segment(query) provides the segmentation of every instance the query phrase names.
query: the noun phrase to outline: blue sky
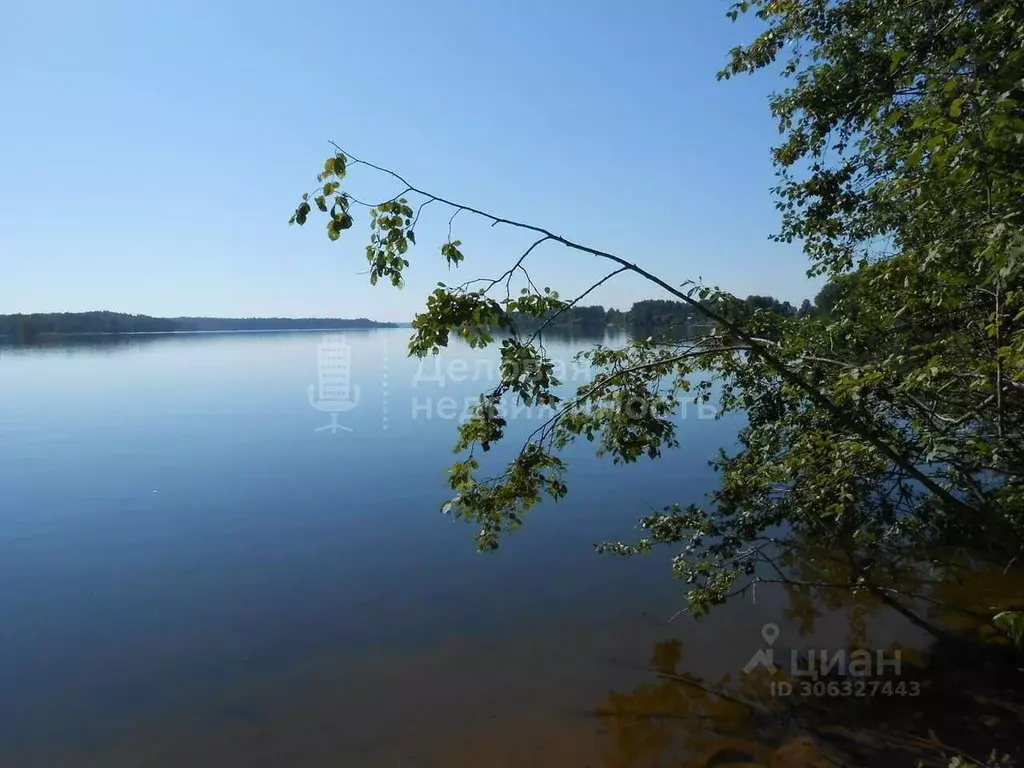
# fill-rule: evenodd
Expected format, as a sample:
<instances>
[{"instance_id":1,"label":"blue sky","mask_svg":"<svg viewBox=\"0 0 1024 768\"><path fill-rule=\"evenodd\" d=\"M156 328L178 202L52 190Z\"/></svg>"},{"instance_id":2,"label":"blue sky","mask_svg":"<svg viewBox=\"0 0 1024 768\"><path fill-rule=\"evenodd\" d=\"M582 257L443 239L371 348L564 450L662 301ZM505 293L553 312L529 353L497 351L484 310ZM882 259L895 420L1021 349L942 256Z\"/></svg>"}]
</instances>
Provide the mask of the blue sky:
<instances>
[{"instance_id":1,"label":"blue sky","mask_svg":"<svg viewBox=\"0 0 1024 768\"><path fill-rule=\"evenodd\" d=\"M731 24L720 0L636 0L628 4L598 0L391 0L387 3L79 2L10 4L0 31L3 184L0 188L0 312L105 309L152 314L365 316L409 320L438 280L456 282L437 254L449 217L438 208L425 209L405 290L370 288L364 273L365 215L346 239L330 244L319 218L302 230L286 225L302 191L312 188L331 139L363 158L397 169L413 182L440 195L523 220L633 259L675 285L699 277L739 294L768 293L796 302L817 292L798 246L774 245L766 236L777 227L769 149L778 136L765 99L781 82L773 74L715 82L729 48L755 34L754 20ZM454 233L465 242L464 278L498 275L532 239L522 233L480 225L460 215ZM528 262L535 279L571 295L599 279L606 269L591 258L544 246ZM624 308L637 299L662 295L636 279L616 279L593 293L594 302ZM380 179L358 171L346 187L359 197L393 192Z\"/></svg>"}]
</instances>

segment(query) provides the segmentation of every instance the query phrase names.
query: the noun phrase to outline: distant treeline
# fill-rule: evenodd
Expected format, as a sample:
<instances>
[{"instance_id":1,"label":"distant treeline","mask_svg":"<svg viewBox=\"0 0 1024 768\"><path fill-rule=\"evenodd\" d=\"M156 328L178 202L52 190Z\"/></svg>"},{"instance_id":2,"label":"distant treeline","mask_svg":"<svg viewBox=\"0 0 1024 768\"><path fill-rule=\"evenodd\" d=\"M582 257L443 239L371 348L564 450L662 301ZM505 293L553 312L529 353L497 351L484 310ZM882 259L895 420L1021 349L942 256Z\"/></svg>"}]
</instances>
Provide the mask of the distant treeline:
<instances>
[{"instance_id":1,"label":"distant treeline","mask_svg":"<svg viewBox=\"0 0 1024 768\"><path fill-rule=\"evenodd\" d=\"M101 311L85 312L18 314L0 315L0 336L19 342L30 342L41 336L56 334L103 334L283 330L322 330L393 327L398 324L377 322L364 318L238 318L186 317L166 318ZM546 327L558 331L600 332L609 327L646 332L665 330L676 332L700 331L709 324L707 318L698 310L682 302L667 300L643 300L635 303L626 311L600 306L577 306L556 316L540 320L527 316L515 316L518 328L528 330L546 322ZM770 296L752 295L741 301L713 308L717 311L741 322L759 309L794 317L829 314L837 301L847 293L849 277L825 285L812 302L805 299L799 307Z\"/></svg>"},{"instance_id":2,"label":"distant treeline","mask_svg":"<svg viewBox=\"0 0 1024 768\"><path fill-rule=\"evenodd\" d=\"M375 322L365 318L346 319L330 318L225 318L191 317L165 318L102 311L86 312L20 314L0 315L0 334L17 342L30 342L43 335L152 333L212 331L302 330L319 329L328 330L354 328L393 327L395 324Z\"/></svg>"},{"instance_id":3,"label":"distant treeline","mask_svg":"<svg viewBox=\"0 0 1024 768\"><path fill-rule=\"evenodd\" d=\"M696 308L682 302L669 300L645 300L634 303L629 310L606 309L602 306L578 306L554 316L537 320L531 317L516 316L517 324L523 328L537 327L544 322L547 328L559 330L597 331L608 327L641 330L694 330L710 324L707 317ZM822 289L813 303L805 299L799 307L770 296L752 295L743 300L731 304L709 307L735 321L744 321L760 309L785 316L798 317L828 313L834 303L836 288L831 284Z\"/></svg>"},{"instance_id":4,"label":"distant treeline","mask_svg":"<svg viewBox=\"0 0 1024 768\"><path fill-rule=\"evenodd\" d=\"M188 331L275 330L326 330L356 328L396 327L395 323L386 323L373 321L366 318L343 319L337 318L221 318L199 317L183 317L171 319L180 325L179 330Z\"/></svg>"}]
</instances>

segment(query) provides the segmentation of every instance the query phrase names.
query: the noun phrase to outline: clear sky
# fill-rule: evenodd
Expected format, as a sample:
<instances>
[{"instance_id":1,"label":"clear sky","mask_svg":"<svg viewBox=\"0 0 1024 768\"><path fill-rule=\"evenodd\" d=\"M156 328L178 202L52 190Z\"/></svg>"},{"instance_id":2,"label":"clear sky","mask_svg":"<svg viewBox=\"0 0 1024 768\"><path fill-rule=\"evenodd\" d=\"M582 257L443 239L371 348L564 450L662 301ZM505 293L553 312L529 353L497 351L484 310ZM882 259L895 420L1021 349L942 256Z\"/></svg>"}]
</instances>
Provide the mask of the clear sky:
<instances>
[{"instance_id":1,"label":"clear sky","mask_svg":"<svg viewBox=\"0 0 1024 768\"><path fill-rule=\"evenodd\" d=\"M715 82L730 47L753 36L754 20L733 24L724 17L728 3L718 0L390 0L384 3L42 0L7 5L0 28L0 312L103 309L160 315L366 316L392 320L409 320L438 280L453 282L437 251L449 218L437 208L425 209L406 289L370 288L365 275L365 215L342 241L329 243L320 217L301 230L286 223L302 192L313 187L331 138L359 157L398 169L412 182L446 197L538 224L637 261L674 284L699 277L739 294L768 293L795 302L816 292L799 248L767 241L779 221L769 190L774 181L768 149L778 137L765 97L781 83L773 74ZM465 278L498 275L531 239L510 229L481 227L460 215L454 233L465 242ZM546 246L530 258L534 278L570 294L602 276L603 264ZM661 295L635 279L617 279L593 293L594 302L624 308L637 299ZM391 189L363 172L351 174L350 191L370 197Z\"/></svg>"}]
</instances>

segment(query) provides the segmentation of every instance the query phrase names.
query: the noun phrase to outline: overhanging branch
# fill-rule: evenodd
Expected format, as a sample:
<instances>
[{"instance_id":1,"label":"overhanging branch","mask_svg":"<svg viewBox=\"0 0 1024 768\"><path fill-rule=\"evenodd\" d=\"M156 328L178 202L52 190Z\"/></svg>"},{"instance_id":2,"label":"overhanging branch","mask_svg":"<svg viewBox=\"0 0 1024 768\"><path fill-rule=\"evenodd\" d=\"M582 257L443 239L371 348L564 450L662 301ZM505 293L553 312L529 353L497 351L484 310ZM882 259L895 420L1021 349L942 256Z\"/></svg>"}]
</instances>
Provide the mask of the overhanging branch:
<instances>
[{"instance_id":1,"label":"overhanging branch","mask_svg":"<svg viewBox=\"0 0 1024 768\"><path fill-rule=\"evenodd\" d=\"M858 434L883 455L901 468L938 498L945 507L955 512L972 515L979 511L956 497L919 469L913 461L904 456L886 441L872 426L835 403L812 384L797 374L762 343L724 315L696 300L637 264L615 254L571 240L542 227L510 219L436 195L413 185L395 171L355 157L331 140L330 146L354 164L361 164L392 177L408 188L403 193L412 192L455 209L449 224L459 212L466 211L491 222L493 226L502 224L543 236L539 242L550 240L561 244L570 249L616 263L624 271L631 271L657 286L711 320L748 345L748 351L761 359L784 380L801 391L816 405L822 408L839 422Z\"/></svg>"}]
</instances>

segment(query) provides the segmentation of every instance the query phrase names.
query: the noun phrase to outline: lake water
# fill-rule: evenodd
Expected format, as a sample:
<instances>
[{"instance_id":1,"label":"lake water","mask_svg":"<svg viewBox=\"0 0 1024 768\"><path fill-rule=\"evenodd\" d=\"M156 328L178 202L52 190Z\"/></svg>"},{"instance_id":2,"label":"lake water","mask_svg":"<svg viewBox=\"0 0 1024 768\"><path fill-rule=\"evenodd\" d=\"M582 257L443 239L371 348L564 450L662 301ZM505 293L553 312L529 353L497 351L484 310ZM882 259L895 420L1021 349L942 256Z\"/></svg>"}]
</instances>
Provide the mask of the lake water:
<instances>
[{"instance_id":1,"label":"lake water","mask_svg":"<svg viewBox=\"0 0 1024 768\"><path fill-rule=\"evenodd\" d=\"M729 714L656 675L659 654L707 680L741 676L744 664L765 645L760 632L767 621L780 625L780 646L842 647L849 633L848 612L823 612L807 635L784 592L765 588L697 620L674 616L684 604L666 551L636 560L596 555L594 542L635 536L637 518L668 503L699 501L717 480L706 464L719 447L731 447L741 420L688 406L681 414L680 447L658 461L622 467L595 458L589 443L569 449L569 497L539 506L496 554L476 555L471 527L440 515L457 422L466 401L493 384L494 353L456 345L424 369L406 356L407 328L367 331L130 337L0 351L0 766L652 766L672 754L699 766ZM874 637L920 643L921 635L902 619L883 614L873 619ZM572 355L594 340L549 341L548 349L576 386L587 374L572 367ZM316 386L332 355L351 362L347 391ZM520 440L541 423L534 412L510 417L509 443ZM752 750L765 741L751 729L740 740Z\"/></svg>"}]
</instances>

